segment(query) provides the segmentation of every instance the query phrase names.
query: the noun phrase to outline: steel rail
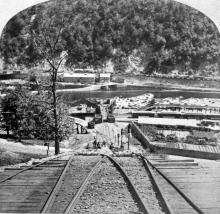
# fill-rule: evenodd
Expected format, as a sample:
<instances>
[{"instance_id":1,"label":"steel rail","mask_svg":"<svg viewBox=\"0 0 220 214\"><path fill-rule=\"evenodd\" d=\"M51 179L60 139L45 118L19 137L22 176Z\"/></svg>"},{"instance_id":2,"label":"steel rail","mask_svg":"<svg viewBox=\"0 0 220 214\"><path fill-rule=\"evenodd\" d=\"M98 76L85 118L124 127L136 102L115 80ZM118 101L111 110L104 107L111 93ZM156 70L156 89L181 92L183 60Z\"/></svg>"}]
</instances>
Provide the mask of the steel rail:
<instances>
[{"instance_id":1,"label":"steel rail","mask_svg":"<svg viewBox=\"0 0 220 214\"><path fill-rule=\"evenodd\" d=\"M84 191L87 186L87 185L97 169L100 165L103 159L104 158L101 158L92 169L85 179L75 195L64 212L64 214L72 214L73 212L73 210L77 203Z\"/></svg>"},{"instance_id":2,"label":"steel rail","mask_svg":"<svg viewBox=\"0 0 220 214\"><path fill-rule=\"evenodd\" d=\"M67 170L68 170L71 163L74 157L74 155L72 155L72 156L68 161L62 172L57 181L56 184L53 189L50 193L50 194L46 202L42 208L40 212L41 213L49 213L49 211L51 208L54 202L56 194L57 194L60 189L62 183L65 175L66 175Z\"/></svg>"},{"instance_id":3,"label":"steel rail","mask_svg":"<svg viewBox=\"0 0 220 214\"><path fill-rule=\"evenodd\" d=\"M143 201L140 195L140 194L131 180L121 165L113 158L107 155L103 154L103 156L107 157L116 167L121 173L122 171L122 173L124 177L127 181L131 187L139 201L142 208L144 212L144 213L149 214L150 214L149 208L148 207Z\"/></svg>"},{"instance_id":4,"label":"steel rail","mask_svg":"<svg viewBox=\"0 0 220 214\"><path fill-rule=\"evenodd\" d=\"M148 173L149 171L149 175L152 181L160 195L166 207L167 212L168 214L172 214L173 213L169 203L164 195L162 190L160 186L156 180L155 175L154 177L153 173L148 164L143 157L142 155L141 158L143 162L145 168Z\"/></svg>"},{"instance_id":5,"label":"steel rail","mask_svg":"<svg viewBox=\"0 0 220 214\"><path fill-rule=\"evenodd\" d=\"M4 179L0 181L0 184L6 182L4 181L10 180L16 176L26 171L34 168L38 166L43 165L43 164L48 162L52 160L58 159L58 158L70 155L72 154L61 154L59 155L58 155L47 160L42 161L42 162L35 165L33 165L29 167L23 169L16 173L12 175L7 177Z\"/></svg>"},{"instance_id":6,"label":"steel rail","mask_svg":"<svg viewBox=\"0 0 220 214\"><path fill-rule=\"evenodd\" d=\"M200 214L204 214L204 213L194 202L179 189L169 178L156 167L149 161L149 159L144 156L139 154L139 155L144 161L148 168L150 169L149 165L154 169L156 170L158 174L159 174L174 188L184 199L196 212ZM169 205L168 203L167 205L167 199L166 201L162 194L161 195L164 200L169 211L172 213L171 209ZM155 185L158 187L159 191L160 189L160 188L158 184ZM157 183L155 177L154 180L155 183ZM151 171L151 175L154 177L154 176L152 172ZM161 191L160 192L161 194Z\"/></svg>"}]
</instances>

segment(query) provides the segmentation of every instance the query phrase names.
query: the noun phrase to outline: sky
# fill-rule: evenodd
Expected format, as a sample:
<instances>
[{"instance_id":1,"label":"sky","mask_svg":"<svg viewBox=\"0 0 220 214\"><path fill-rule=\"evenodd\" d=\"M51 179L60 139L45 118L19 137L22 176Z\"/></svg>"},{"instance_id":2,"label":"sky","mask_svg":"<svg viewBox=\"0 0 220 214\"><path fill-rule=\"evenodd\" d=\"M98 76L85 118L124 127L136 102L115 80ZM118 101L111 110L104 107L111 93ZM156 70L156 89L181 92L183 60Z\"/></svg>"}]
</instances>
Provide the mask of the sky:
<instances>
[{"instance_id":1,"label":"sky","mask_svg":"<svg viewBox=\"0 0 220 214\"><path fill-rule=\"evenodd\" d=\"M2 31L2 30L10 18L14 16L17 13L35 4L37 4L45 1L47 0L0 0L0 35ZM199 10L212 19L220 31L220 0L175 0L177 1L186 4L195 8Z\"/></svg>"}]
</instances>

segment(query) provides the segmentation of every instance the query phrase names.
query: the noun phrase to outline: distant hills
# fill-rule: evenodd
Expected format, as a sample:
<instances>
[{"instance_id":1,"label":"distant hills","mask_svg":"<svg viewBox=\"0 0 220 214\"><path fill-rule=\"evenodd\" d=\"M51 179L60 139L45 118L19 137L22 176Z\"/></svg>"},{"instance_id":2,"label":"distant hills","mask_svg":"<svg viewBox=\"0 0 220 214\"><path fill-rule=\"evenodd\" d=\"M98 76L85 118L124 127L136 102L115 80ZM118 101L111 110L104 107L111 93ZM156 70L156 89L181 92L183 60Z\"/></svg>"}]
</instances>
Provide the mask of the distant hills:
<instances>
[{"instance_id":1,"label":"distant hills","mask_svg":"<svg viewBox=\"0 0 220 214\"><path fill-rule=\"evenodd\" d=\"M213 75L219 72L220 46L220 36L216 27L212 21L201 13L187 6L173 1L163 0L92 0L88 1L82 0L62 0L59 4L59 9L56 15L53 13L56 1L49 2L35 6L18 14L9 21L3 32L0 44L0 53L6 65L23 65L27 67L31 67L44 61L33 43L34 32L38 31L39 27L42 23L49 28L51 19L59 19L63 16L70 16L61 32L61 37L62 41L60 47L67 55L65 62L67 67L86 67L91 66L98 68L105 66L110 60L114 66L115 72L124 73L140 72L148 74L154 72L165 73L169 73L173 70L177 70L181 73L196 74L207 76ZM51 17L47 20L43 17Z\"/></svg>"}]
</instances>

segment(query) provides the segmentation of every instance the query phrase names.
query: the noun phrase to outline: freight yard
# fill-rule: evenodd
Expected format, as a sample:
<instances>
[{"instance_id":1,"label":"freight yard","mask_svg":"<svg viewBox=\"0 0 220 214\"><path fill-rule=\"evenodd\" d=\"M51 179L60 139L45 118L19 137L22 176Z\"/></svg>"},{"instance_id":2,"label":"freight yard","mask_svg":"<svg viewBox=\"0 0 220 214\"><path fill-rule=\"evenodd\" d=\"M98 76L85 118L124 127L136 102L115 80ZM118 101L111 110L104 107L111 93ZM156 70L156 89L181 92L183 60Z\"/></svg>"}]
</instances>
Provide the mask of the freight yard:
<instances>
[{"instance_id":1,"label":"freight yard","mask_svg":"<svg viewBox=\"0 0 220 214\"><path fill-rule=\"evenodd\" d=\"M117 122L117 116L114 112L122 110L126 107L131 107L138 111L148 107L154 108L154 97L148 94L128 99L115 98L107 100L98 99L97 106L100 111L95 110L100 116L96 114L86 122L82 119L74 119L88 131L81 133L77 127L78 139L68 144L68 152L63 154L45 159L33 161L30 165L23 165L7 167L2 167L0 175L0 197L1 203L0 212L9 213L27 212L52 213L218 213L220 209L218 205L219 192L217 187L220 176L219 171L220 148L217 128L211 135L208 127L212 125L209 120L208 125L201 120L193 119L178 119L153 117L149 118L141 116L136 122L128 122L132 115L126 114L127 122ZM93 108L89 105L81 104L71 109L79 110L81 114L85 114ZM116 121L107 121L109 114L114 116ZM10 193L10 203L4 199ZM178 104L169 102L167 108ZM93 121L94 127L86 127ZM197 130L197 138L192 137L196 134L192 130ZM185 137L188 141L183 143L184 131ZM191 105L184 105L186 110ZM166 104L161 100L164 108ZM84 136L80 141L79 136ZM193 134L189 143L189 137ZM120 118L124 115L122 111Z\"/></svg>"},{"instance_id":2,"label":"freight yard","mask_svg":"<svg viewBox=\"0 0 220 214\"><path fill-rule=\"evenodd\" d=\"M83 143L78 151L68 153L34 162L32 166L20 166L20 168L6 167L0 174L0 195L1 203L0 212L5 213L105 213L156 213L175 213L218 213L220 209L218 201L219 196L218 181L220 177L219 170L220 166L218 161L183 157L165 154L151 153L143 149L143 145L136 138L132 137L129 150L125 144L124 149L118 148L111 149L107 146L89 148ZM107 123L102 130L108 133ZM10 194L10 201L5 197ZM103 155L105 154L111 155L111 157Z\"/></svg>"}]
</instances>

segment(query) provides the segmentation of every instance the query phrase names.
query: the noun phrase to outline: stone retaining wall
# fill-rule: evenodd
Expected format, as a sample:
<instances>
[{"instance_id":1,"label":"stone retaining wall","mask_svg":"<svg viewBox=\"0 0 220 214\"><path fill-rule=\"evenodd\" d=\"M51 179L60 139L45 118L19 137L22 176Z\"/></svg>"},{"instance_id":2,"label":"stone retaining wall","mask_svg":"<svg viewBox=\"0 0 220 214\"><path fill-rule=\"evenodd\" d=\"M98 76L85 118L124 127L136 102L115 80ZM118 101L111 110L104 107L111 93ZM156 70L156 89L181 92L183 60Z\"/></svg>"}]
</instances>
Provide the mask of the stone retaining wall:
<instances>
[{"instance_id":1,"label":"stone retaining wall","mask_svg":"<svg viewBox=\"0 0 220 214\"><path fill-rule=\"evenodd\" d=\"M133 135L134 136L139 140L144 148L149 148L153 149L153 145L151 144L150 140L141 130L133 121L131 124L131 131Z\"/></svg>"},{"instance_id":2,"label":"stone retaining wall","mask_svg":"<svg viewBox=\"0 0 220 214\"><path fill-rule=\"evenodd\" d=\"M144 148L149 148L153 151L156 151L160 153L166 154L183 156L188 157L199 158L204 159L208 159L215 160L220 159L220 155L219 153L215 153L199 151L182 149L174 148L164 147L157 145L153 145L150 140L141 130L136 124L132 122L131 125L131 129L132 133L141 143Z\"/></svg>"}]
</instances>

